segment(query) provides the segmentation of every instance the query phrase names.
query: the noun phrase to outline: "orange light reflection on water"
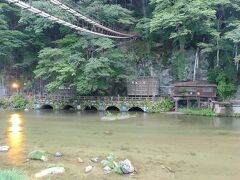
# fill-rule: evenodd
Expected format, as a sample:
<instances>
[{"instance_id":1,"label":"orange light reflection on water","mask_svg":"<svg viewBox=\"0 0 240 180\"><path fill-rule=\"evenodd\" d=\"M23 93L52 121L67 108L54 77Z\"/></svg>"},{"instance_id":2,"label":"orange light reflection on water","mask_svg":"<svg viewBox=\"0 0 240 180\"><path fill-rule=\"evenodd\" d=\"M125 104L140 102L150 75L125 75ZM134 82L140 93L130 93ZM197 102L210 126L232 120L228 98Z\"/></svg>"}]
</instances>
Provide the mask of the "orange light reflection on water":
<instances>
[{"instance_id":1,"label":"orange light reflection on water","mask_svg":"<svg viewBox=\"0 0 240 180\"><path fill-rule=\"evenodd\" d=\"M22 161L24 157L23 140L24 136L24 132L22 127L23 121L23 120L19 114L15 113L13 114L12 114L9 120L9 125L7 133L7 143L11 148L8 153L9 164L10 163L15 165L19 165Z\"/></svg>"}]
</instances>

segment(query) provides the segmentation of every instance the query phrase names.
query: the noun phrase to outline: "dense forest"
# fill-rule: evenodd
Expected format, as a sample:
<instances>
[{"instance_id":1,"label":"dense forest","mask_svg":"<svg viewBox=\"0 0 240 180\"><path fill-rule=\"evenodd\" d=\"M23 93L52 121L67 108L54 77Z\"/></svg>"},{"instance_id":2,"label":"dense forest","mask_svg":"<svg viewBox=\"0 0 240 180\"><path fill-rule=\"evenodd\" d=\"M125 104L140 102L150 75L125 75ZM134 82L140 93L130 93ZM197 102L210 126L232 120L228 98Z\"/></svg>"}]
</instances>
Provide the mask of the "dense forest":
<instances>
[{"instance_id":1,"label":"dense forest","mask_svg":"<svg viewBox=\"0 0 240 180\"><path fill-rule=\"evenodd\" d=\"M125 40L117 40L85 34L75 32L67 27L52 22L0 0L0 75L3 83L14 81L25 83L23 90L28 91L40 81L46 85L46 90L53 92L67 84L79 95L124 95L126 91L126 82L138 76L145 75L153 75L153 69L159 65L164 68L169 68L174 81L184 80L185 67L188 58L187 54L190 49L196 56L194 62L208 61L207 76L209 81L217 84L218 95L224 99L230 98L232 94L236 92L238 83L240 54L239 55L240 41L240 0L127 0L67 0L61 1L82 13L99 21L110 27L131 33L138 33L139 37L135 39ZM33 6L43 10L74 24L85 26L79 19L55 6L50 2L45 0L29 1Z\"/></svg>"}]
</instances>

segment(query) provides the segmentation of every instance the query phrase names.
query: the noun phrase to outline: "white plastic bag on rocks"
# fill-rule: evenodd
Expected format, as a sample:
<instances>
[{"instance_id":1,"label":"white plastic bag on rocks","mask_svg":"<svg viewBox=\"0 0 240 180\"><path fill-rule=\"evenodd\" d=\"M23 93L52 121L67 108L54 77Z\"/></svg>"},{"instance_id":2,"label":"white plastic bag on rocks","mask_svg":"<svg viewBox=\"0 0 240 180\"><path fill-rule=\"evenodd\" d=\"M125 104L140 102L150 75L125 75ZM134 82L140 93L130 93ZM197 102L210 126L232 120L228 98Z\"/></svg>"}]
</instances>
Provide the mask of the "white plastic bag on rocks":
<instances>
[{"instance_id":1,"label":"white plastic bag on rocks","mask_svg":"<svg viewBox=\"0 0 240 180\"><path fill-rule=\"evenodd\" d=\"M134 172L134 168L131 162L127 159L123 161L120 161L119 163L121 167L122 172L125 174L133 173Z\"/></svg>"}]
</instances>

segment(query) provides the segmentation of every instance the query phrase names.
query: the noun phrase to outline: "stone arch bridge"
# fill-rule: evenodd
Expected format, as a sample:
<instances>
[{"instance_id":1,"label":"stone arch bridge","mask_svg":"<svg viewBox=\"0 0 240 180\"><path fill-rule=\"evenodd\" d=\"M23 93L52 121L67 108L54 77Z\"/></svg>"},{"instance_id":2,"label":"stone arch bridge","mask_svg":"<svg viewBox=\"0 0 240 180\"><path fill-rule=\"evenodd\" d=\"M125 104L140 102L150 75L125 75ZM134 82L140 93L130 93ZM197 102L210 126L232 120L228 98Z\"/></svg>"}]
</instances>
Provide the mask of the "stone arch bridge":
<instances>
[{"instance_id":1,"label":"stone arch bridge","mask_svg":"<svg viewBox=\"0 0 240 180\"><path fill-rule=\"evenodd\" d=\"M165 98L163 97L115 97L83 96L75 97L49 96L46 96L42 97L34 97L33 104L33 108L36 109L44 109L65 110L89 110L102 111L113 110L120 111L124 112L133 110L134 111L138 111L147 112L150 105L151 104L155 102L160 102Z\"/></svg>"}]
</instances>

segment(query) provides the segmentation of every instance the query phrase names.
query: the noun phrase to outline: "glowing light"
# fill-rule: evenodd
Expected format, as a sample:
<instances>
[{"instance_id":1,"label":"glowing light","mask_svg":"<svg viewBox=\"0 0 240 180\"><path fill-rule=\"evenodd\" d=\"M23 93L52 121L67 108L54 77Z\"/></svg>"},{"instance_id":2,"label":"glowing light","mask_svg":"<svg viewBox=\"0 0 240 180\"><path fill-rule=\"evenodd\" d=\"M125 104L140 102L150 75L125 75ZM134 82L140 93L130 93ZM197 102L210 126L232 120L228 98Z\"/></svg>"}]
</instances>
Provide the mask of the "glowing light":
<instances>
[{"instance_id":1,"label":"glowing light","mask_svg":"<svg viewBox=\"0 0 240 180\"><path fill-rule=\"evenodd\" d=\"M22 122L23 123L22 119L19 114L15 113L16 114L12 114L9 120L10 125L8 128L7 138L7 142L11 148L9 152L8 153L8 157L10 162L15 165L21 164L21 162L23 159L24 158L23 147L22 140L23 142L23 129L21 126Z\"/></svg>"},{"instance_id":2,"label":"glowing light","mask_svg":"<svg viewBox=\"0 0 240 180\"><path fill-rule=\"evenodd\" d=\"M21 125L22 121L19 115L20 114L12 114L10 120L11 126L9 127L9 131L13 133L11 134L13 134L17 135L21 130L20 123Z\"/></svg>"},{"instance_id":3,"label":"glowing light","mask_svg":"<svg viewBox=\"0 0 240 180\"><path fill-rule=\"evenodd\" d=\"M19 88L19 84L15 83L13 83L12 86L12 88L17 89Z\"/></svg>"},{"instance_id":4,"label":"glowing light","mask_svg":"<svg viewBox=\"0 0 240 180\"><path fill-rule=\"evenodd\" d=\"M10 119L10 123L11 122L13 126L17 126L21 124L21 122L20 115L18 114L12 114Z\"/></svg>"}]
</instances>

